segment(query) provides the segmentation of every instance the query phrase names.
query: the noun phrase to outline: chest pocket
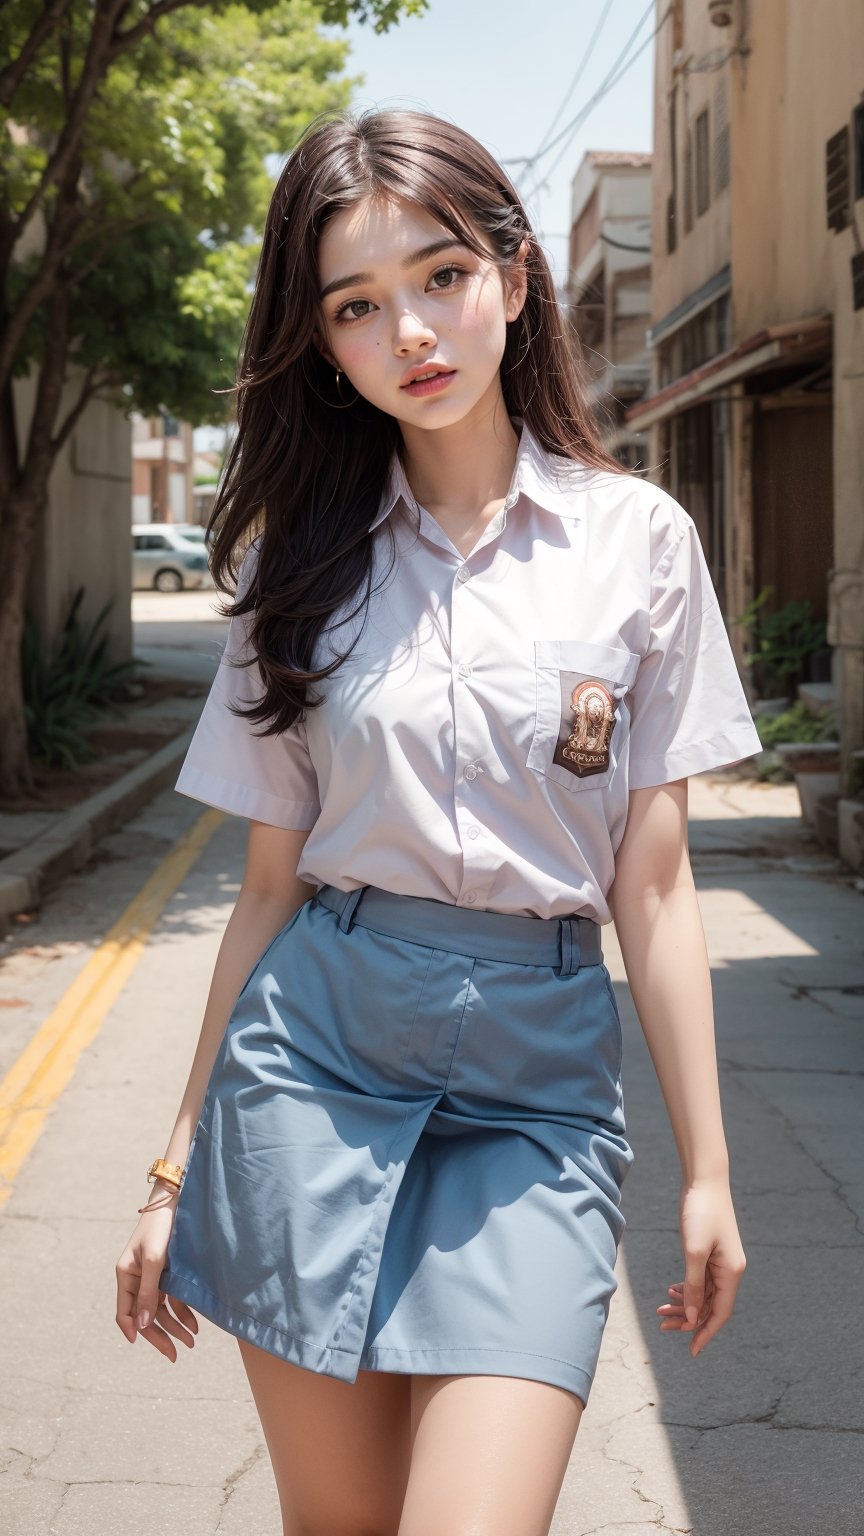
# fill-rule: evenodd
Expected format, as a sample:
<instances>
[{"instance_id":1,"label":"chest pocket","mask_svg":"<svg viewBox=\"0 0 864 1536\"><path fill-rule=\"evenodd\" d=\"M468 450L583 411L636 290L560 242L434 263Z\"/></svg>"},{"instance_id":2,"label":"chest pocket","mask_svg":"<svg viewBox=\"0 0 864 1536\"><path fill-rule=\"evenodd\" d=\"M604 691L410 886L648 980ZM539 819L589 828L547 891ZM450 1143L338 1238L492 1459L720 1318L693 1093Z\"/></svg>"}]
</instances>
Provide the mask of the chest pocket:
<instances>
[{"instance_id":1,"label":"chest pocket","mask_svg":"<svg viewBox=\"0 0 864 1536\"><path fill-rule=\"evenodd\" d=\"M621 754L622 734L629 726L629 712L622 700L635 681L640 661L638 653L578 640L535 640L536 713L534 734L525 766L570 791L577 792L607 786Z\"/></svg>"}]
</instances>

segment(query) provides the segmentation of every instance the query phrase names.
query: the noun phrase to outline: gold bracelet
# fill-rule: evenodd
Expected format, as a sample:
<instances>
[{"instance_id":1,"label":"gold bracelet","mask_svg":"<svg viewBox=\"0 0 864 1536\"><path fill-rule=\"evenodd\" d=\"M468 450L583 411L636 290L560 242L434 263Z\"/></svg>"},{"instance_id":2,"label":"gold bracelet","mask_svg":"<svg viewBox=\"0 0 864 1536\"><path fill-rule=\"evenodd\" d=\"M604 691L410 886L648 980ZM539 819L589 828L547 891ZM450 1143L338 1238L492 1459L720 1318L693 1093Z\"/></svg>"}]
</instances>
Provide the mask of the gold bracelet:
<instances>
[{"instance_id":1,"label":"gold bracelet","mask_svg":"<svg viewBox=\"0 0 864 1536\"><path fill-rule=\"evenodd\" d=\"M156 1158L147 1170L147 1180L149 1184L157 1177L168 1183L172 1184L176 1189L180 1189L183 1176L183 1165L173 1164L162 1158Z\"/></svg>"}]
</instances>

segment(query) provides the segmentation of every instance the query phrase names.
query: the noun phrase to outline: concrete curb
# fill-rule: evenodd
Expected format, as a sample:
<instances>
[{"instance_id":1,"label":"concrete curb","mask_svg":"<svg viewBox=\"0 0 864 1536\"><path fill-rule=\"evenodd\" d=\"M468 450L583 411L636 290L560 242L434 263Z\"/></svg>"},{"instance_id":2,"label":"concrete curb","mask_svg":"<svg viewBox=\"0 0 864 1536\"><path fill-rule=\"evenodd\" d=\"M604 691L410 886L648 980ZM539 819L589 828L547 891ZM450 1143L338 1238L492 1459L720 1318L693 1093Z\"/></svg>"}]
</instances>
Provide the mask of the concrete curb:
<instances>
[{"instance_id":1,"label":"concrete curb","mask_svg":"<svg viewBox=\"0 0 864 1536\"><path fill-rule=\"evenodd\" d=\"M86 864L101 838L124 823L163 789L173 784L193 733L193 724L164 746L147 761L140 763L109 786L91 796L24 847L0 861L0 924L21 911L38 907L48 890L68 874Z\"/></svg>"}]
</instances>

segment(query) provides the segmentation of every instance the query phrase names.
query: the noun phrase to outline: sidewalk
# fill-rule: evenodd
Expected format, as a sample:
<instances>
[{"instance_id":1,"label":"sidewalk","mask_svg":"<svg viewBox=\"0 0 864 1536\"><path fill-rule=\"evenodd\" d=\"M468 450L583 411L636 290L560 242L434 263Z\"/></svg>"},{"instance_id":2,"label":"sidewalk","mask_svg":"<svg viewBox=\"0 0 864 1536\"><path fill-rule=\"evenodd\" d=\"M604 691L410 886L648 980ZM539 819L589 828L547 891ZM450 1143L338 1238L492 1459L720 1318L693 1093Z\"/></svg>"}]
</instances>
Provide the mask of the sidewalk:
<instances>
[{"instance_id":1,"label":"sidewalk","mask_svg":"<svg viewBox=\"0 0 864 1536\"><path fill-rule=\"evenodd\" d=\"M659 1530L718 1536L861 1536L864 1491L861 1298L864 1263L864 1120L861 1089L864 1072L864 901L857 876L818 848L798 819L795 786L734 783L705 776L690 781L690 844L711 959L722 1098L736 1212L748 1263L732 1320L696 1360L689 1359L687 1335L661 1334L655 1308L667 1300L666 1285L684 1277L677 1223L679 1164L657 1080L627 989L613 930L604 931L606 960L616 984L625 1032L624 1081L628 1134L637 1157L623 1193L627 1226L601 1363L559 1503L552 1536L652 1536Z\"/></svg>"},{"instance_id":2,"label":"sidewalk","mask_svg":"<svg viewBox=\"0 0 864 1536\"><path fill-rule=\"evenodd\" d=\"M732 1321L696 1361L689 1358L686 1336L660 1334L655 1310L682 1272L677 1225L678 1163L657 1081L625 984L612 926L604 929L604 954L616 982L625 1030L624 1101L636 1160L624 1190L626 1229L600 1365L559 1501L553 1536L656 1536L657 1531L717 1536L861 1536L863 1410L860 1302L864 1241L862 896L851 873L826 856L801 827L793 786L756 786L708 776L690 781L691 849L713 968L716 1023L733 1190L748 1264ZM195 1348L170 1365L140 1340L130 1347L114 1324L114 1264L146 1192L142 1171L168 1132L187 1072L222 930L236 893L245 839L244 823L228 817L167 905L134 972L47 1122L0 1220L0 1307L4 1321L0 1528L10 1536L177 1536L277 1536L280 1524L272 1473L235 1341L203 1319ZM104 843L96 866L71 878L44 903L36 958L11 957L7 971L20 1003L31 1002L33 1026L56 1002L83 956L69 953L73 939L92 946L200 809L169 791Z\"/></svg>"},{"instance_id":3,"label":"sidewalk","mask_svg":"<svg viewBox=\"0 0 864 1536\"><path fill-rule=\"evenodd\" d=\"M106 713L92 731L100 755L73 778L76 803L65 809L18 809L0 812L0 933L14 914L37 907L49 889L85 864L103 835L125 823L163 789L173 786L218 663L228 625L213 609L219 595L213 589L175 594L133 593L133 643L135 657L145 664L140 676L152 698L124 703L121 714Z\"/></svg>"}]
</instances>

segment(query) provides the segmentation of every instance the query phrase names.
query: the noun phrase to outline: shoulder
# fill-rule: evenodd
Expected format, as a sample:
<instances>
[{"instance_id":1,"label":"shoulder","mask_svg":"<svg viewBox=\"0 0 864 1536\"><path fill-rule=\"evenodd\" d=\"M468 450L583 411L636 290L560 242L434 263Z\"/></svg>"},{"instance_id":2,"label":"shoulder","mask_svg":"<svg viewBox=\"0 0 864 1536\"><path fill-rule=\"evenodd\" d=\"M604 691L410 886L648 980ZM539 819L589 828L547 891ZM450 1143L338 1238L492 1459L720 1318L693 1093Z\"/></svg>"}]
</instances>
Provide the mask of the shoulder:
<instances>
[{"instance_id":1,"label":"shoulder","mask_svg":"<svg viewBox=\"0 0 864 1536\"><path fill-rule=\"evenodd\" d=\"M263 535L259 534L249 545L242 556L238 570L235 598L240 599L246 594L254 578L258 563Z\"/></svg>"},{"instance_id":2,"label":"shoulder","mask_svg":"<svg viewBox=\"0 0 864 1536\"><path fill-rule=\"evenodd\" d=\"M693 537L695 530L693 519L682 505L668 490L635 473L610 471L575 464L567 482L566 471L562 471L562 484L567 484L571 495L587 499L589 514L607 533L613 524L624 542L644 550L652 570L671 560L685 536Z\"/></svg>"}]
</instances>

